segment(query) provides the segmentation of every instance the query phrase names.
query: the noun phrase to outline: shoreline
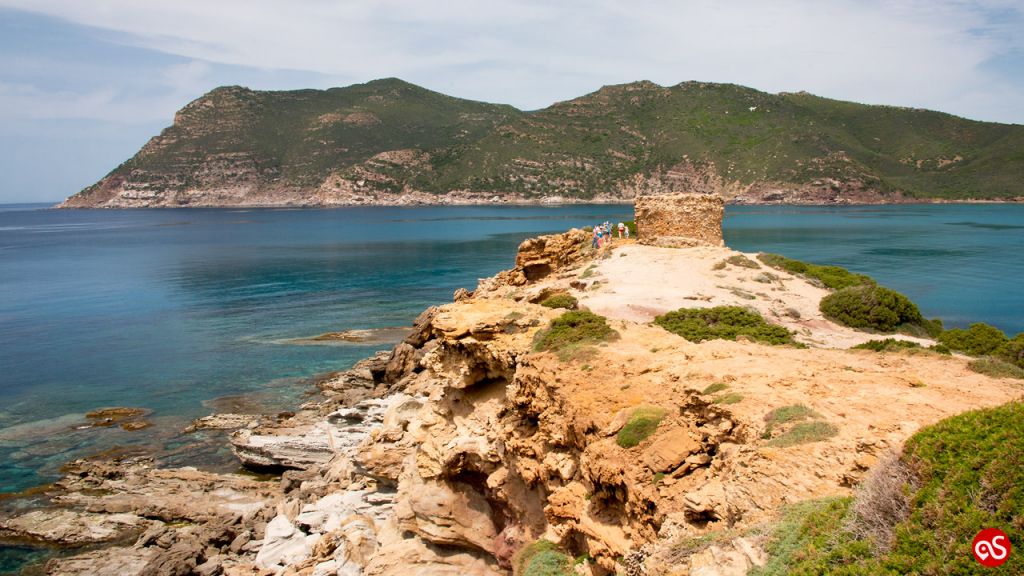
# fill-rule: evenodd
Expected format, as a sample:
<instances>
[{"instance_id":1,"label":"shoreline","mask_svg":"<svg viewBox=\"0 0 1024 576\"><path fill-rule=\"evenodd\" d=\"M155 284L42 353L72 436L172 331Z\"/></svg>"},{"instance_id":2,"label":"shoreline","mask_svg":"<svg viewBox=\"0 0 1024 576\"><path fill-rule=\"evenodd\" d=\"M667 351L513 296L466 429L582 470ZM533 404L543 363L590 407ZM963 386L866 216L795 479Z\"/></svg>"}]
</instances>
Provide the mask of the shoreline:
<instances>
[{"instance_id":1,"label":"shoreline","mask_svg":"<svg viewBox=\"0 0 1024 576\"><path fill-rule=\"evenodd\" d=\"M597 206L616 205L632 205L633 198L602 200L566 200L504 201L494 202L485 200L477 201L442 202L396 202L333 204L222 204L200 205L196 204L169 206L164 205L148 206L63 206L61 202L48 206L48 210L165 210L188 209L220 209L297 210L342 209L368 207L389 207L393 208L506 206L513 207L524 207L547 206L552 207L593 205ZM777 206L812 207L950 205L1024 204L1024 197L1011 199L920 199L916 198L893 202L755 202L739 202L728 200L724 203L728 206Z\"/></svg>"}]
</instances>

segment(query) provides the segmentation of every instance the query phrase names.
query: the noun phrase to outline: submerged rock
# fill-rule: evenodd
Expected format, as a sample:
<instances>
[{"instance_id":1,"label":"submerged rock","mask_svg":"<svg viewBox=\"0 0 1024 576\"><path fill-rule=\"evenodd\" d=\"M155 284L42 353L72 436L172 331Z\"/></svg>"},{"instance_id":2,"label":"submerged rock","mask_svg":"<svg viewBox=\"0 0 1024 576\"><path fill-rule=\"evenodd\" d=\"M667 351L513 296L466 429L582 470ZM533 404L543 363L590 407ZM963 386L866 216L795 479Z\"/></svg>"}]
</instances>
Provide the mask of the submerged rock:
<instances>
[{"instance_id":1,"label":"submerged rock","mask_svg":"<svg viewBox=\"0 0 1024 576\"><path fill-rule=\"evenodd\" d=\"M123 429L129 431L141 430L152 425L143 419L152 413L152 410L143 408L121 407L103 408L86 413L86 417L89 427L102 427L119 426Z\"/></svg>"},{"instance_id":2,"label":"submerged rock","mask_svg":"<svg viewBox=\"0 0 1024 576\"><path fill-rule=\"evenodd\" d=\"M38 541L65 546L80 546L124 539L135 533L140 533L153 523L132 513L101 514L63 509L51 509L49 510L34 510L9 519L0 519L0 537L15 539Z\"/></svg>"}]
</instances>

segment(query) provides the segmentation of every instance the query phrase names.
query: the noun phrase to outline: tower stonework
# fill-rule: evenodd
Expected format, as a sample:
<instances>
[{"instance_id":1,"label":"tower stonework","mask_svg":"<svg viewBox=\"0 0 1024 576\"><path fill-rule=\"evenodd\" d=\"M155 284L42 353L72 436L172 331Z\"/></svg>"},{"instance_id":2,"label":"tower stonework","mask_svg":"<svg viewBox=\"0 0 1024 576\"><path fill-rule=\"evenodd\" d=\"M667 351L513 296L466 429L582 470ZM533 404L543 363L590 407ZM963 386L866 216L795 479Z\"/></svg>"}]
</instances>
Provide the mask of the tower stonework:
<instances>
[{"instance_id":1,"label":"tower stonework","mask_svg":"<svg viewBox=\"0 0 1024 576\"><path fill-rule=\"evenodd\" d=\"M723 246L722 222L724 211L724 199L716 194L675 193L673 194L637 196L635 200L635 218L638 240L642 244L670 247Z\"/></svg>"}]
</instances>

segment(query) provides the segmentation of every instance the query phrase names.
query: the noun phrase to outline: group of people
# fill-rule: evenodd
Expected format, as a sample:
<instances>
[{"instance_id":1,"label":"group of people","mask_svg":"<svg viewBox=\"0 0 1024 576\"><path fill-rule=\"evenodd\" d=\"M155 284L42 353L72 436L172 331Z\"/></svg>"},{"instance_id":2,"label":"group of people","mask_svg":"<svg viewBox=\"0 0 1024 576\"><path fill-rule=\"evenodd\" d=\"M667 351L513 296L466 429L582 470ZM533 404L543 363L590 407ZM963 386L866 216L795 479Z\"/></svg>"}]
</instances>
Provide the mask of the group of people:
<instances>
[{"instance_id":1,"label":"group of people","mask_svg":"<svg viewBox=\"0 0 1024 576\"><path fill-rule=\"evenodd\" d=\"M610 222L606 221L604 223L594 226L593 230L592 247L596 249L601 247L611 242L613 235L613 227ZM619 238L629 238L629 228L622 222L618 222L617 229Z\"/></svg>"}]
</instances>

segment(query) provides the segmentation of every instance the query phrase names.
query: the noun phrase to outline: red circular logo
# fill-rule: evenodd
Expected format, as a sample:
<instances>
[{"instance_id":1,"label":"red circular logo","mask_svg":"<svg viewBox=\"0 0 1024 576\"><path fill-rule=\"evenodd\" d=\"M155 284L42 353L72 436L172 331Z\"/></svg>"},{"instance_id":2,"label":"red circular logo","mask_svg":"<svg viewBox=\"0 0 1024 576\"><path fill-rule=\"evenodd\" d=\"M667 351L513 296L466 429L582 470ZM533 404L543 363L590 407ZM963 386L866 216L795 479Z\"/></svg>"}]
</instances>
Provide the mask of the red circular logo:
<instances>
[{"instance_id":1,"label":"red circular logo","mask_svg":"<svg viewBox=\"0 0 1024 576\"><path fill-rule=\"evenodd\" d=\"M974 538L972 544L972 553L977 562L987 567L998 567L1006 562L1010 554L1012 547L1008 536L1001 530L994 528L987 528L980 531Z\"/></svg>"}]
</instances>

